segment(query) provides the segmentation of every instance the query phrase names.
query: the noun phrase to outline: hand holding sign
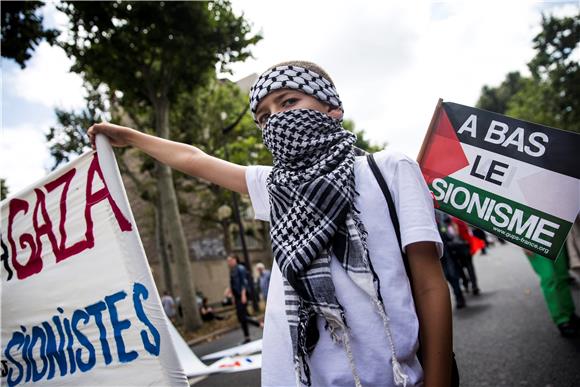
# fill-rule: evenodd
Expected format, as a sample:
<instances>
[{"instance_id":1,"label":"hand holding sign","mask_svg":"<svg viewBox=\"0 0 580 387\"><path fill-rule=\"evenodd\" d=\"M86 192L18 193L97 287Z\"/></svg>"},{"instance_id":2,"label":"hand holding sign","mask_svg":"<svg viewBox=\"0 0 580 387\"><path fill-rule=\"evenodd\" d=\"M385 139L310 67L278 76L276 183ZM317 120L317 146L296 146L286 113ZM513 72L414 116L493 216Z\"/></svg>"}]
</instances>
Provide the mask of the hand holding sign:
<instances>
[{"instance_id":1,"label":"hand holding sign","mask_svg":"<svg viewBox=\"0 0 580 387\"><path fill-rule=\"evenodd\" d=\"M130 128L105 122L100 122L102 123L95 124L90 127L87 132L93 149L96 149L96 145L95 140L97 134L101 134L106 136L109 140L111 145L117 147L125 147L131 145L131 139L134 134L135 130Z\"/></svg>"}]
</instances>

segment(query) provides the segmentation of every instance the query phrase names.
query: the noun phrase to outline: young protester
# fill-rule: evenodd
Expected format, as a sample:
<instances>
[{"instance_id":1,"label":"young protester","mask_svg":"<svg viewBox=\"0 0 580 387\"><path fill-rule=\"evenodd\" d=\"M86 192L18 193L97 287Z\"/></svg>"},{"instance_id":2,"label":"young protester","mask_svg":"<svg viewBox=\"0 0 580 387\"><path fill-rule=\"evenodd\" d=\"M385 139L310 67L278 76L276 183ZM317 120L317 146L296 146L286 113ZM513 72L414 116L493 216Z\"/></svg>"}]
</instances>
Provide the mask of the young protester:
<instances>
[{"instance_id":1,"label":"young protester","mask_svg":"<svg viewBox=\"0 0 580 387\"><path fill-rule=\"evenodd\" d=\"M194 147L146 135L135 130L106 123L97 124L88 129L91 140L98 132L107 135L115 146L136 146L161 162L179 170L241 193L249 193L257 218L271 223L272 248L276 263L272 270L263 340L262 385L267 386L311 385L316 386L417 386L445 386L450 384L452 343L450 298L439 261L442 251L441 240L435 223L432 199L416 162L399 153L384 150L374 156L392 192L399 220L403 248L407 253L413 280L410 286L385 199L364 157L356 157L353 147L356 137L342 127L343 107L333 82L325 71L313 63L297 61L276 65L260 76L250 91L250 109L263 133L264 144L273 153L274 167L241 167L213 157ZM419 336L422 361L418 361Z\"/></svg>"}]
</instances>

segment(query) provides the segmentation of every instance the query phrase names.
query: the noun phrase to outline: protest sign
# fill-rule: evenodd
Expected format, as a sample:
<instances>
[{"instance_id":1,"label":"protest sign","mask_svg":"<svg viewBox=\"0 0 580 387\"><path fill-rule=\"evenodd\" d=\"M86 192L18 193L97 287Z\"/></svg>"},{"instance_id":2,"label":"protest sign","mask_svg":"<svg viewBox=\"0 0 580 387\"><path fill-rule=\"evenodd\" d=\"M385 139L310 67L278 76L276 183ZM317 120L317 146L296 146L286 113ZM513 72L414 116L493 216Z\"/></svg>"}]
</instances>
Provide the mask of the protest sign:
<instances>
[{"instance_id":1,"label":"protest sign","mask_svg":"<svg viewBox=\"0 0 580 387\"><path fill-rule=\"evenodd\" d=\"M552 259L556 258L580 209L580 135L453 103L439 101L418 159L425 179L437 203L438 208L471 224L536 253Z\"/></svg>"},{"instance_id":2,"label":"protest sign","mask_svg":"<svg viewBox=\"0 0 580 387\"><path fill-rule=\"evenodd\" d=\"M94 386L151 385L187 386L187 381L172 344L166 320L110 145L104 137L97 136L98 153L89 152L16 195L1 203L1 230L2 252L1 286L2 384L9 386L25 384Z\"/></svg>"}]
</instances>

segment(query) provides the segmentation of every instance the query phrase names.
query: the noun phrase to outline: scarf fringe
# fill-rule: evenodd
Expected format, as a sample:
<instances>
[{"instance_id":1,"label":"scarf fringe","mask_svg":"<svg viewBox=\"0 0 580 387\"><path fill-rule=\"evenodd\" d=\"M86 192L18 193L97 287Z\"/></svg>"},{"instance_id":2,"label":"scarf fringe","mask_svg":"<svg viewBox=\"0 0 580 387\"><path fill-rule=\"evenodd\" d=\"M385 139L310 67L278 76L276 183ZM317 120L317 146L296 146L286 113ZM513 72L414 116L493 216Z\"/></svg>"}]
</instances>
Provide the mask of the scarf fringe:
<instances>
[{"instance_id":1,"label":"scarf fringe","mask_svg":"<svg viewBox=\"0 0 580 387\"><path fill-rule=\"evenodd\" d=\"M339 321L334 318L330 318L326 320L326 327L334 344L343 344L356 387L363 387L355 364L350 340L349 329L346 324L346 321ZM372 299L383 321L384 328L388 339L392 354L391 364L392 362L393 380L397 386L406 387L410 377L405 373L401 364L397 358L395 346L390 328L389 318L386 313L382 302L376 298ZM303 353L295 364L295 369L297 381L297 386L305 385L311 387L310 371L306 357Z\"/></svg>"},{"instance_id":2,"label":"scarf fringe","mask_svg":"<svg viewBox=\"0 0 580 387\"><path fill-rule=\"evenodd\" d=\"M304 385L309 387L313 384L311 383L310 370L306 358L301 355L298 360L294 362L295 364L296 386L300 386Z\"/></svg>"},{"instance_id":3,"label":"scarf fringe","mask_svg":"<svg viewBox=\"0 0 580 387\"><path fill-rule=\"evenodd\" d=\"M409 376L405 374L402 368L402 367L395 357L394 356L392 357L393 375L395 384L398 386L406 387L409 377Z\"/></svg>"},{"instance_id":4,"label":"scarf fringe","mask_svg":"<svg viewBox=\"0 0 580 387\"><path fill-rule=\"evenodd\" d=\"M350 342L349 329L346 324L346 320L339 322L334 319L328 320L326 327L329 332L331 338L334 343L338 344L342 343L344 347L352 374L355 382L355 387L362 387L360 377L357 371L351 346ZM342 315L342 316L344 320L344 316Z\"/></svg>"},{"instance_id":5,"label":"scarf fringe","mask_svg":"<svg viewBox=\"0 0 580 387\"><path fill-rule=\"evenodd\" d=\"M407 374L405 374L401 365L397 358L395 345L390 328L389 318L385 310L383 303L377 298L373 298L374 303L377 308L378 312L381 317L383 321L385 332L389 341L390 346L392 354L392 358L393 378L396 385L406 387L409 377Z\"/></svg>"},{"instance_id":6,"label":"scarf fringe","mask_svg":"<svg viewBox=\"0 0 580 387\"><path fill-rule=\"evenodd\" d=\"M298 386L302 385L311 386L311 380L310 369L307 360L309 353L307 346L307 334L310 324L316 324L316 320L311 319L313 311L310 306L305 305L304 301L300 299L300 304L298 310L298 314L299 322L297 328L297 332L295 360L295 364Z\"/></svg>"},{"instance_id":7,"label":"scarf fringe","mask_svg":"<svg viewBox=\"0 0 580 387\"><path fill-rule=\"evenodd\" d=\"M360 382L360 377L356 369L356 366L354 362L354 359L350 342L349 334L347 330L344 330L342 338L343 343L347 356L356 387L362 387L361 380Z\"/></svg>"},{"instance_id":8,"label":"scarf fringe","mask_svg":"<svg viewBox=\"0 0 580 387\"><path fill-rule=\"evenodd\" d=\"M349 364L355 383L355 387L362 387L361 381L354 362L354 358L350 342L349 331L343 312L340 312L340 320L331 314L323 314L326 320L325 329L329 332L332 342L336 344L342 344L346 353ZM298 341L299 353L295 361L295 373L297 382L297 386L305 385L310 387L312 382L305 349L304 336L305 331L301 330Z\"/></svg>"}]
</instances>

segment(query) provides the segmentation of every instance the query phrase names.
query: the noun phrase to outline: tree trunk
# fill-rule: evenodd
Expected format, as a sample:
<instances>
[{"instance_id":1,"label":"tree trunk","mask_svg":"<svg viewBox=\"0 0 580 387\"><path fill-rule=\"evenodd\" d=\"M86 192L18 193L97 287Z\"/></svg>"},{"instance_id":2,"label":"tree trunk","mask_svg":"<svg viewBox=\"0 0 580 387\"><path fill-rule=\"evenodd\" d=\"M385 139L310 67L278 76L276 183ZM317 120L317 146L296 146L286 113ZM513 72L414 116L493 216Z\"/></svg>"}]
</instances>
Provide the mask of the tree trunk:
<instances>
[{"instance_id":1,"label":"tree trunk","mask_svg":"<svg viewBox=\"0 0 580 387\"><path fill-rule=\"evenodd\" d=\"M232 249L231 237L230 232L230 223L227 221L222 221L221 224L224 241L224 247L227 255L231 254L233 250Z\"/></svg>"},{"instance_id":2,"label":"tree trunk","mask_svg":"<svg viewBox=\"0 0 580 387\"><path fill-rule=\"evenodd\" d=\"M177 198L173 182L172 171L168 166L158 163L157 168L157 182L159 199L162 215L161 220L166 244L170 244L172 255L176 263L177 281L179 287L183 314L183 321L185 330L190 332L201 326L201 320L197 306L194 282L189 257L189 252L180 217ZM155 104L156 130L158 136L167 139L169 138L169 102L165 99Z\"/></svg>"},{"instance_id":3,"label":"tree trunk","mask_svg":"<svg viewBox=\"0 0 580 387\"><path fill-rule=\"evenodd\" d=\"M168 252L168 244L165 239L165 234L163 230L163 210L160 204L160 199L158 197L154 207L155 211L155 226L158 255L161 265L164 289L174 296L174 290L171 270L170 259Z\"/></svg>"}]
</instances>

